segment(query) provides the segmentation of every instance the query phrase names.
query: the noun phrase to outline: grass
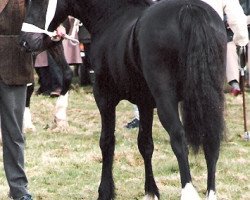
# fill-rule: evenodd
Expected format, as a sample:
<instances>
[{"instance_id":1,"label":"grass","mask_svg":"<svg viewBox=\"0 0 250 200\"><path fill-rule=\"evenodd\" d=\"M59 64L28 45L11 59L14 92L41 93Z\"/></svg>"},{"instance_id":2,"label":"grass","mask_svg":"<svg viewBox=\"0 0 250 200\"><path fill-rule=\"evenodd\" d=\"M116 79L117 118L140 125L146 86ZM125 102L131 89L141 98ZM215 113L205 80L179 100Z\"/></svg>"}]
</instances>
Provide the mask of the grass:
<instances>
[{"instance_id":1,"label":"grass","mask_svg":"<svg viewBox=\"0 0 250 200\"><path fill-rule=\"evenodd\" d=\"M32 96L31 102L31 110L33 117L33 121L37 130L35 133L26 133L26 140L27 144L25 158L30 190L36 200L92 200L97 199L101 168L101 152L99 148L100 117L91 92L91 87L80 87L76 85L70 93L68 112L69 129L58 132L53 130L53 112L56 99L40 96ZM240 137L244 134L243 125L242 108L241 97L235 98L226 93L226 108L225 113L227 136L227 140L223 142L217 169L217 185L218 199L223 200L246 200L250 199L250 143L245 141ZM116 146L113 171L116 186L117 200L133 200L142 199L144 194L144 168L143 161L137 147L137 130L128 130L124 129L124 125L133 118L132 105L126 101L121 101L117 108L116 142ZM163 200L173 200L180 199L180 185L178 165L169 143L169 138L159 121L155 110L153 130L155 149L153 156L153 167L156 180L158 186ZM194 184L202 198L205 199L206 185L206 167L203 154L195 156L190 154L190 165ZM0 199L7 199L8 188L2 164L2 158L0 158ZM248 121L250 125L250 92L247 93Z\"/></svg>"}]
</instances>

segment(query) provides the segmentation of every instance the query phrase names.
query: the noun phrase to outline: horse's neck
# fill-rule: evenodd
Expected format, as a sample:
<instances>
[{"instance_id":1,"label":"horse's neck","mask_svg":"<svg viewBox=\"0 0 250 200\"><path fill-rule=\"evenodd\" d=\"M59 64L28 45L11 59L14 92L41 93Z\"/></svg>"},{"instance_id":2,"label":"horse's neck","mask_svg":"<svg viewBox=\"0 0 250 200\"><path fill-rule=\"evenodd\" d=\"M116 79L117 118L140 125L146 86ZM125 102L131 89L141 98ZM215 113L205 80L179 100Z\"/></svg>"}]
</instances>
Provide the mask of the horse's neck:
<instances>
[{"instance_id":1,"label":"horse's neck","mask_svg":"<svg viewBox=\"0 0 250 200\"><path fill-rule=\"evenodd\" d=\"M150 0L83 0L81 1L76 1L77 6L74 10L74 16L80 19L84 24L87 28L90 33L92 33L96 31L101 27L113 20L118 16L124 13L126 13L126 10L131 8L132 9L135 7L141 7L143 8L148 6L153 2Z\"/></svg>"}]
</instances>

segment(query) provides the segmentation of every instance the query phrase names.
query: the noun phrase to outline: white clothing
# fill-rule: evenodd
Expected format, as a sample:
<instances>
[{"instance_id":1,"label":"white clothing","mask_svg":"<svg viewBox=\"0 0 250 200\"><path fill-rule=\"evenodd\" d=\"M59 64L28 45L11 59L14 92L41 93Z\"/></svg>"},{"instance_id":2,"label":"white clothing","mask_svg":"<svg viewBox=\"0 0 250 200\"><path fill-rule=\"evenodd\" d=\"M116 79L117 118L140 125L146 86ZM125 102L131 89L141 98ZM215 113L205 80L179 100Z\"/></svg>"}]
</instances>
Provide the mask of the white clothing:
<instances>
[{"instance_id":1,"label":"white clothing","mask_svg":"<svg viewBox=\"0 0 250 200\"><path fill-rule=\"evenodd\" d=\"M236 45L243 46L247 45L247 44L249 40L248 36L247 23L247 18L239 2L239 0L201 0L203 1L211 6L220 16L223 21L223 14L225 13L226 15L228 24L230 28L233 32L234 33L233 40Z\"/></svg>"},{"instance_id":2,"label":"white clothing","mask_svg":"<svg viewBox=\"0 0 250 200\"><path fill-rule=\"evenodd\" d=\"M139 115L139 111L137 105L133 104L134 116L135 118L139 120L140 119Z\"/></svg>"},{"instance_id":3,"label":"white clothing","mask_svg":"<svg viewBox=\"0 0 250 200\"><path fill-rule=\"evenodd\" d=\"M235 80L239 82L239 67L240 69L238 62L238 56L236 50L236 46L234 42L232 41L227 43L227 63L226 72L227 82L229 82L233 80Z\"/></svg>"}]
</instances>

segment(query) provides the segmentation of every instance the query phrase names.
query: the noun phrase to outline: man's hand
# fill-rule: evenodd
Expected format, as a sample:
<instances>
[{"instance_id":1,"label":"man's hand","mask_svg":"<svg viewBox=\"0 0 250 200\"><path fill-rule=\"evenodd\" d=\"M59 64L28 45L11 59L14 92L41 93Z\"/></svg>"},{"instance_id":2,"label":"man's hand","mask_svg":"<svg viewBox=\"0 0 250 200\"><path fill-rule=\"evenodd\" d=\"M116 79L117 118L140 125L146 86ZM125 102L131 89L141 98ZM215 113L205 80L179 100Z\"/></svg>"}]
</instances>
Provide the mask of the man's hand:
<instances>
[{"instance_id":1,"label":"man's hand","mask_svg":"<svg viewBox=\"0 0 250 200\"><path fill-rule=\"evenodd\" d=\"M60 25L56 30L57 36L61 38L65 36L66 34L66 30L64 26Z\"/></svg>"},{"instance_id":2,"label":"man's hand","mask_svg":"<svg viewBox=\"0 0 250 200\"><path fill-rule=\"evenodd\" d=\"M56 41L56 42L61 40L61 39L65 37L66 33L66 31L65 26L64 28L61 24L56 30L56 35L51 38L51 40Z\"/></svg>"}]
</instances>

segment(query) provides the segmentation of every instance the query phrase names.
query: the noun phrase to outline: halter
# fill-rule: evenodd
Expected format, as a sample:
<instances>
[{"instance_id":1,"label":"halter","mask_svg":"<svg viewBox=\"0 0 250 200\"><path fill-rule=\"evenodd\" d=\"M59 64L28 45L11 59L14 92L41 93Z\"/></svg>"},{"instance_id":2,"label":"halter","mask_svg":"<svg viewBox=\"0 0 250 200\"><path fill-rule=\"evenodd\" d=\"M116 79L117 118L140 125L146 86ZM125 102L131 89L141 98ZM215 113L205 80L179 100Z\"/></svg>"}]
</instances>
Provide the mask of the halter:
<instances>
[{"instance_id":1,"label":"halter","mask_svg":"<svg viewBox=\"0 0 250 200\"><path fill-rule=\"evenodd\" d=\"M61 38L57 37L56 31L50 32L52 31L48 31L48 28L50 24L54 17L56 10L57 4L57 0L49 0L46 15L45 29L42 29L32 24L26 23L24 23L23 22L21 31L25 32L36 33L42 33L47 35L50 36L52 41L59 41L60 39ZM73 35L68 36L70 35L65 34L63 37L64 38L70 40L73 45L75 45L79 44L79 41L76 39L75 39ZM73 28L74 30L74 27Z\"/></svg>"}]
</instances>

